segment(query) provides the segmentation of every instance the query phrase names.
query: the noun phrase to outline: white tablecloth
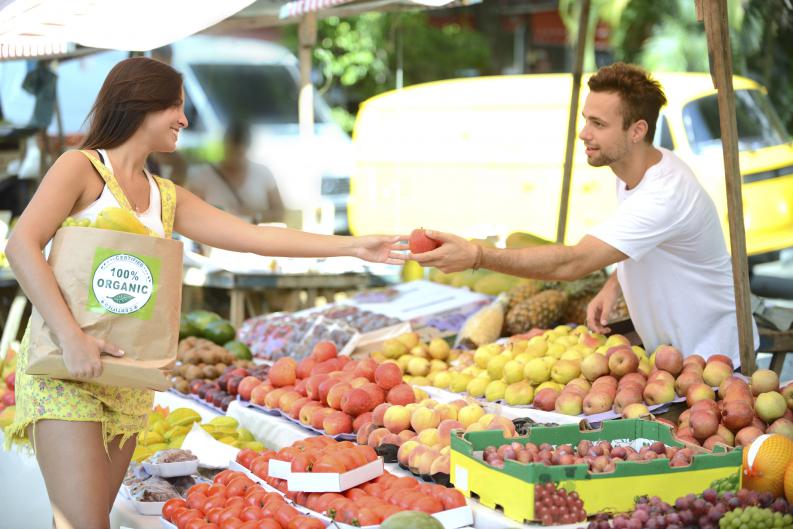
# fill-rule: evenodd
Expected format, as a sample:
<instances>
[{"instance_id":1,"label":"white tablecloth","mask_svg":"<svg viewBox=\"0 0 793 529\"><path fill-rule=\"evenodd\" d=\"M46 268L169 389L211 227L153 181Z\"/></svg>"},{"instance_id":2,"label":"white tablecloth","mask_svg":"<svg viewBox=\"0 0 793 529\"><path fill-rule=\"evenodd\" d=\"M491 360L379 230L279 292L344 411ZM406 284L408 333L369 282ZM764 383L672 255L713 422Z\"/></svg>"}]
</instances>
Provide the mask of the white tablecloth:
<instances>
[{"instance_id":1,"label":"white tablecloth","mask_svg":"<svg viewBox=\"0 0 793 529\"><path fill-rule=\"evenodd\" d=\"M3 529L19 529L48 528L51 523L51 511L42 477L34 458L18 451L0 452L0 510L3 514L1 525ZM315 434L279 417L270 416L253 409L241 407L236 401L229 406L228 415L234 417L268 447L278 449ZM129 501L117 496L111 515L111 528L161 529L158 517L138 515ZM542 526L521 524L507 518L500 513L481 505L475 501L469 501L474 513L475 529L533 528ZM206 421L219 414L193 400L183 398L171 393L157 393L154 403L172 408L187 407L195 409ZM394 464L387 464L387 470L398 475L411 475ZM566 526L555 526L559 529L579 527L586 524L574 524Z\"/></svg>"}]
</instances>

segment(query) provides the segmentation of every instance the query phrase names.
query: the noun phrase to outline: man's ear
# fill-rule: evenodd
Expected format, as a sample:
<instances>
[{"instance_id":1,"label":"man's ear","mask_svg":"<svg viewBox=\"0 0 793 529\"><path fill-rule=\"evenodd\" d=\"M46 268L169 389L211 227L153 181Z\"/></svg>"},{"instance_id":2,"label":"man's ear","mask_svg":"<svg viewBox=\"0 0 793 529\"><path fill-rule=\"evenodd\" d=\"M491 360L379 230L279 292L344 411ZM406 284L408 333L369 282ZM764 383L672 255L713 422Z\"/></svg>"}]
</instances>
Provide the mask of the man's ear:
<instances>
[{"instance_id":1,"label":"man's ear","mask_svg":"<svg viewBox=\"0 0 793 529\"><path fill-rule=\"evenodd\" d=\"M648 131L648 125L646 120L640 119L633 124L631 128L631 143L637 144L642 141L643 141Z\"/></svg>"}]
</instances>

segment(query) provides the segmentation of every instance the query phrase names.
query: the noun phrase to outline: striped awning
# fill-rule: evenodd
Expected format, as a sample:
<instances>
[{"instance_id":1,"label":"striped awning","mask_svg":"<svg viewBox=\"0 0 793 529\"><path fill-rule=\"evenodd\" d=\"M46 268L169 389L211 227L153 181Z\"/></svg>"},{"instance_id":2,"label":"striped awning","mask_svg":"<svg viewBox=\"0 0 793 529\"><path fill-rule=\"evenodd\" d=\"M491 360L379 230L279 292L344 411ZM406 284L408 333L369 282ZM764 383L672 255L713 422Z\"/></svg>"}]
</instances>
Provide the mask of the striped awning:
<instances>
[{"instance_id":1,"label":"striped awning","mask_svg":"<svg viewBox=\"0 0 793 529\"><path fill-rule=\"evenodd\" d=\"M146 51L184 38L220 22L251 4L254 0L140 0L130 1L108 0L0 0L0 53L5 52L5 58L20 58L41 55L58 55L51 51L78 44L85 47L115 49L129 51Z\"/></svg>"},{"instance_id":2,"label":"striped awning","mask_svg":"<svg viewBox=\"0 0 793 529\"><path fill-rule=\"evenodd\" d=\"M450 7L460 5L468 5L481 2L481 0L293 0L283 5L279 12L279 19L285 19L298 17L311 12L320 12L327 9L328 14L334 14L334 8L343 8L345 17L358 12L375 11L382 9L400 7Z\"/></svg>"}]
</instances>

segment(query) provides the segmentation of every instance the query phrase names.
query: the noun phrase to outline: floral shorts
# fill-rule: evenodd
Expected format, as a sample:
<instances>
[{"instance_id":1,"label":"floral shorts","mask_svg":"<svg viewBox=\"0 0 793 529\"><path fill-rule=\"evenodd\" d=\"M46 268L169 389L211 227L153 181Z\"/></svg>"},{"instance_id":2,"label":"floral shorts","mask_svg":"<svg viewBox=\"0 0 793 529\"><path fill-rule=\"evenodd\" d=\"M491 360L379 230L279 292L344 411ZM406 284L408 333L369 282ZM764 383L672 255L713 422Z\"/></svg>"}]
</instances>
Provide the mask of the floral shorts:
<instances>
[{"instance_id":1,"label":"floral shorts","mask_svg":"<svg viewBox=\"0 0 793 529\"><path fill-rule=\"evenodd\" d=\"M6 449L13 443L33 445L27 434L27 428L41 419L50 419L70 421L93 421L101 423L105 445L120 434L122 444L145 428L148 414L153 405L154 394L152 390L101 385L83 382L60 380L47 377L26 375L23 367L27 365L27 351L29 343L30 326L28 326L20 347L15 389L16 407L14 422L5 429Z\"/></svg>"}]
</instances>

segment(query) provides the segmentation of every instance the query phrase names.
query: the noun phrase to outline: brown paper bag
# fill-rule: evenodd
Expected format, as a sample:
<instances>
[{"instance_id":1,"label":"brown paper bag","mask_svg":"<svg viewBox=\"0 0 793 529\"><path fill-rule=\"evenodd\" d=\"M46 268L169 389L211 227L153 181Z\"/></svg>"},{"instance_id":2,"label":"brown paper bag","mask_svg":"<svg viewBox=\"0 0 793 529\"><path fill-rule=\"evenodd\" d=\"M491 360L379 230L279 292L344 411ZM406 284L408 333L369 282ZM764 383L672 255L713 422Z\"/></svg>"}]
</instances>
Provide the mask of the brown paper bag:
<instances>
[{"instance_id":1,"label":"brown paper bag","mask_svg":"<svg viewBox=\"0 0 793 529\"><path fill-rule=\"evenodd\" d=\"M89 380L93 383L164 390L171 386L163 370L172 366L176 358L179 329L182 276L182 243L175 240L86 227L65 227L58 230L53 240L48 260L67 305L78 323L87 334L110 341L126 352L123 358L102 355L103 375ZM35 308L31 317L31 336L26 373L33 375L44 375L61 379L72 379L65 366L57 340Z\"/></svg>"}]
</instances>

